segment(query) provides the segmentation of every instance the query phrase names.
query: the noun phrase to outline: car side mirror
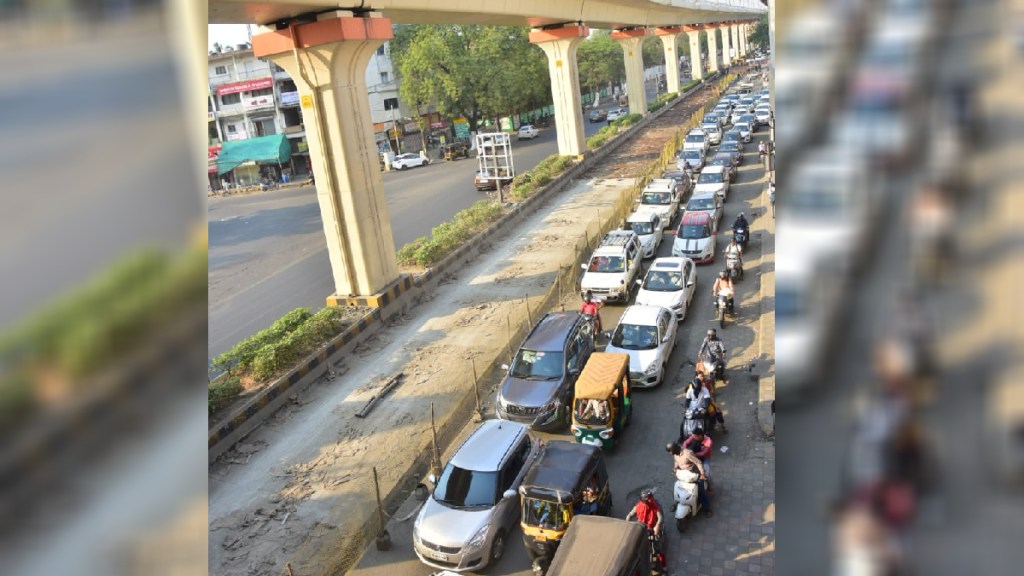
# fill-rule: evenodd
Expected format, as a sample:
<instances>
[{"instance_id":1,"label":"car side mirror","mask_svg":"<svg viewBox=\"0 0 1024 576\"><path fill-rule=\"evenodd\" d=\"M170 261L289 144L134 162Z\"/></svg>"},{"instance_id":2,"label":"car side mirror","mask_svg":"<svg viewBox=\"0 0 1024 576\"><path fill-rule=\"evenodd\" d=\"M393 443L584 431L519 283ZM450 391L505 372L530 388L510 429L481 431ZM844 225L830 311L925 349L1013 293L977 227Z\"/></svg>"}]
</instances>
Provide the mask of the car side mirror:
<instances>
[{"instance_id":1,"label":"car side mirror","mask_svg":"<svg viewBox=\"0 0 1024 576\"><path fill-rule=\"evenodd\" d=\"M510 368L511 367L507 364L502 364L501 367L502 370L508 371Z\"/></svg>"},{"instance_id":2,"label":"car side mirror","mask_svg":"<svg viewBox=\"0 0 1024 576\"><path fill-rule=\"evenodd\" d=\"M431 485L436 485L438 479L436 475L434 474L430 474L427 478Z\"/></svg>"},{"instance_id":3,"label":"car side mirror","mask_svg":"<svg viewBox=\"0 0 1024 576\"><path fill-rule=\"evenodd\" d=\"M503 499L513 498L517 495L516 491L510 489L505 491L502 495Z\"/></svg>"},{"instance_id":4,"label":"car side mirror","mask_svg":"<svg viewBox=\"0 0 1024 576\"><path fill-rule=\"evenodd\" d=\"M669 335L666 334L661 340L662 343L667 343L669 340Z\"/></svg>"},{"instance_id":5,"label":"car side mirror","mask_svg":"<svg viewBox=\"0 0 1024 576\"><path fill-rule=\"evenodd\" d=\"M642 285L643 281L642 279L638 279L634 282L638 285Z\"/></svg>"},{"instance_id":6,"label":"car side mirror","mask_svg":"<svg viewBox=\"0 0 1024 576\"><path fill-rule=\"evenodd\" d=\"M587 269L587 265L585 264L581 264L580 266L582 270L586 271Z\"/></svg>"},{"instance_id":7,"label":"car side mirror","mask_svg":"<svg viewBox=\"0 0 1024 576\"><path fill-rule=\"evenodd\" d=\"M686 283L687 288L688 287L690 287L694 286L695 282L691 281L690 281Z\"/></svg>"}]
</instances>

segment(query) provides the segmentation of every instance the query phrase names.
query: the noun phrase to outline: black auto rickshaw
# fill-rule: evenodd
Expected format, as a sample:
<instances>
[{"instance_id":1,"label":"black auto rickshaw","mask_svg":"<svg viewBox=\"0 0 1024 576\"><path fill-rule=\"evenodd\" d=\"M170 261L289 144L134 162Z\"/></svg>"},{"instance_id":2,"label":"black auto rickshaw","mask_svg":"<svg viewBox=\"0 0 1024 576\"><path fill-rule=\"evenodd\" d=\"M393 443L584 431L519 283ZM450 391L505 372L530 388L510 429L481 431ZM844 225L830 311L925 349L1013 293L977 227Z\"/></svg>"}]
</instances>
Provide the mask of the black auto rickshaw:
<instances>
[{"instance_id":1,"label":"black auto rickshaw","mask_svg":"<svg viewBox=\"0 0 1024 576\"><path fill-rule=\"evenodd\" d=\"M613 504L602 450L596 447L555 440L545 444L540 454L526 473L519 489L522 507L521 524L525 545L531 560L543 557L550 559L574 517L589 515L608 515Z\"/></svg>"},{"instance_id":2,"label":"black auto rickshaw","mask_svg":"<svg viewBox=\"0 0 1024 576\"><path fill-rule=\"evenodd\" d=\"M630 422L633 409L629 383L629 355L622 353L600 353L596 352L591 355L576 382L571 430L577 442L605 448L612 448L623 431Z\"/></svg>"},{"instance_id":3,"label":"black auto rickshaw","mask_svg":"<svg viewBox=\"0 0 1024 576\"><path fill-rule=\"evenodd\" d=\"M646 576L651 574L649 547L646 531L642 524L614 518L593 516L580 516L573 521L546 571L546 576Z\"/></svg>"},{"instance_id":4,"label":"black auto rickshaw","mask_svg":"<svg viewBox=\"0 0 1024 576\"><path fill-rule=\"evenodd\" d=\"M469 158L469 146L464 142L453 142L443 146L444 159L447 161L452 161L461 158Z\"/></svg>"}]
</instances>

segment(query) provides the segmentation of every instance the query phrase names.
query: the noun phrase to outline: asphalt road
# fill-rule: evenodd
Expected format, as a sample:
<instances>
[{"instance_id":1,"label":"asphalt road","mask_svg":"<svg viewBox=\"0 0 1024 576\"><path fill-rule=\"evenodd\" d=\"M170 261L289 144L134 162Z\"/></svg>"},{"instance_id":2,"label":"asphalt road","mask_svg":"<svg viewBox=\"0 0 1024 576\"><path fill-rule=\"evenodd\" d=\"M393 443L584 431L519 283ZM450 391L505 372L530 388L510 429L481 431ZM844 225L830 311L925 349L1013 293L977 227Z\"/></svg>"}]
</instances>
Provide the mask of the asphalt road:
<instances>
[{"instance_id":1,"label":"asphalt road","mask_svg":"<svg viewBox=\"0 0 1024 576\"><path fill-rule=\"evenodd\" d=\"M653 486L667 516L667 557L672 574L696 573L705 574L773 573L774 551L774 483L765 478L774 478L774 450L762 435L755 416L757 385L743 371L758 352L755 330L759 308L757 268L751 264L760 252L760 238L755 235L749 244L747 273L737 288L738 321L730 320L720 332L729 350L728 383L719 383L718 399L725 411L730 434L712 433L716 450L713 461L716 496L712 504L716 517L696 519L687 533L679 534L673 525L671 464L663 446L678 434L682 387L693 375L692 360L707 328L716 327L710 290L715 276L723 266L720 243L715 263L698 267L697 289L686 319L679 325L676 344L668 365L668 379L657 388L633 391L635 418L621 438L621 444L608 451L607 462L614 504L612 515L624 518L643 487ZM411 521L388 524L393 546L389 552L377 552L371 544L353 576L425 576L436 571L420 563L412 552ZM757 207L763 190L763 171L757 163L756 141L746 145L744 163L728 197L722 224L727 229L740 211L744 211L756 231L765 211ZM524 576L532 572L519 529L508 537L505 556L498 564L485 570L486 574ZM610 304L600 311L606 331L614 328L626 307ZM674 236L666 235L657 252L658 257L670 256ZM568 433L540 435L545 439L572 440ZM566 307L579 305L575 295L565 301ZM404 507L394 515L398 518L408 513ZM755 136L764 139L768 133L763 130Z\"/></svg>"},{"instance_id":2,"label":"asphalt road","mask_svg":"<svg viewBox=\"0 0 1024 576\"><path fill-rule=\"evenodd\" d=\"M314 187L307 186L240 196L210 198L208 204L209 240L209 358L213 357L231 348L236 342L268 326L285 313L297 307L321 308L334 286ZM432 228L487 195L476 191L472 184L477 165L474 158L449 162L433 160L429 166L397 172L384 172L383 178L396 249L420 236L429 235ZM542 130L537 139L513 143L514 162L517 172L523 172L557 151L556 130L552 127ZM585 134L589 136L606 124L585 122ZM600 107L607 109L610 103L606 102Z\"/></svg>"}]
</instances>

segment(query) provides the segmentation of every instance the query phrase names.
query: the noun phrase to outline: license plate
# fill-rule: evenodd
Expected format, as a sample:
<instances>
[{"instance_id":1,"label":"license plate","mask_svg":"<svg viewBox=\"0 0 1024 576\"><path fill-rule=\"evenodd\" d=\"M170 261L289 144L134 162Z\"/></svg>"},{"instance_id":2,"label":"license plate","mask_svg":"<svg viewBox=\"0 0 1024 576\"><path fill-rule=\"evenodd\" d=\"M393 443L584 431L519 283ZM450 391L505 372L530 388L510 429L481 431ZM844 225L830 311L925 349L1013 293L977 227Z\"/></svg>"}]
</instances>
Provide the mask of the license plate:
<instances>
[{"instance_id":1,"label":"license plate","mask_svg":"<svg viewBox=\"0 0 1024 576\"><path fill-rule=\"evenodd\" d=\"M438 552L428 549L424 550L424 555L434 560L442 562L448 562L448 555L443 553Z\"/></svg>"}]
</instances>

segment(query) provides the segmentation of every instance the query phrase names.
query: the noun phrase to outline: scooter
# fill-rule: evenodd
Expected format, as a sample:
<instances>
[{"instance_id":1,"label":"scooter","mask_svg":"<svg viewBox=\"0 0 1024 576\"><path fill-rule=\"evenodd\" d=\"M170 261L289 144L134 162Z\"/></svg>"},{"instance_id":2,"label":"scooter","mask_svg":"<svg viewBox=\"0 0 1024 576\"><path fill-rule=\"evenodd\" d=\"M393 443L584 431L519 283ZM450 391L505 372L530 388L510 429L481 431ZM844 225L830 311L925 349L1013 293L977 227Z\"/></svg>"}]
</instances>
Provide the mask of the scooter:
<instances>
[{"instance_id":1,"label":"scooter","mask_svg":"<svg viewBox=\"0 0 1024 576\"><path fill-rule=\"evenodd\" d=\"M705 410L688 410L690 409L684 411L683 437L684 439L692 435L697 428L707 430L707 414Z\"/></svg>"},{"instance_id":2,"label":"scooter","mask_svg":"<svg viewBox=\"0 0 1024 576\"><path fill-rule=\"evenodd\" d=\"M675 475L676 479L674 486L673 494L675 505L674 514L676 521L676 527L679 532L685 532L693 518L702 510L698 496L698 488L699 477L696 473L684 470L678 470Z\"/></svg>"},{"instance_id":3,"label":"scooter","mask_svg":"<svg viewBox=\"0 0 1024 576\"><path fill-rule=\"evenodd\" d=\"M726 261L726 268L729 274L731 280L739 280L743 278L743 273L742 264L739 256L735 254L728 254Z\"/></svg>"},{"instance_id":4,"label":"scooter","mask_svg":"<svg viewBox=\"0 0 1024 576\"><path fill-rule=\"evenodd\" d=\"M749 233L747 228L737 228L734 232L734 237L739 245L745 250L747 246L749 239Z\"/></svg>"},{"instance_id":5,"label":"scooter","mask_svg":"<svg viewBox=\"0 0 1024 576\"><path fill-rule=\"evenodd\" d=\"M734 305L730 303L732 302L734 293L732 289L726 288L720 289L717 297L714 302L717 316L719 321L720 327L724 327L725 323L725 317L727 310L730 314L734 314Z\"/></svg>"}]
</instances>

